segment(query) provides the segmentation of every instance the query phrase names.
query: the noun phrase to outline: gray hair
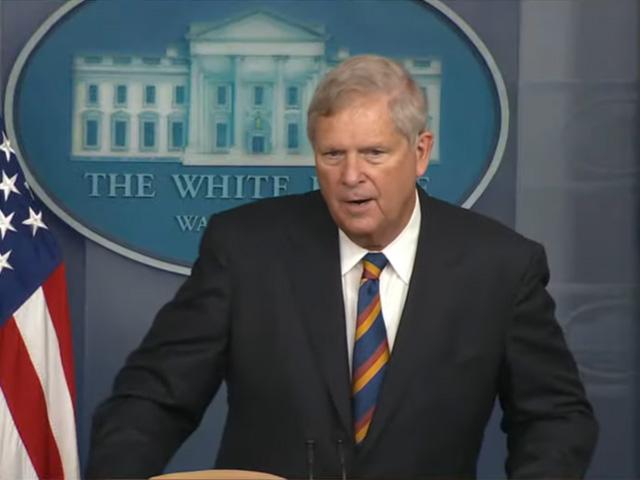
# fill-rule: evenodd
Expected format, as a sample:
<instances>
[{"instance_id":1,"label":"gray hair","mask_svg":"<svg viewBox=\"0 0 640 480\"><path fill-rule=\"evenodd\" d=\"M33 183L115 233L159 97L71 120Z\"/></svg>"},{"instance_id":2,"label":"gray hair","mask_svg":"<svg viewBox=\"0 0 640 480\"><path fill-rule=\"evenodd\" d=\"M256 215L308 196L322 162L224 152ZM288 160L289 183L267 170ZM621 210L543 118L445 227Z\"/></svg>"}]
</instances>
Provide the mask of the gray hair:
<instances>
[{"instance_id":1,"label":"gray hair","mask_svg":"<svg viewBox=\"0 0 640 480\"><path fill-rule=\"evenodd\" d=\"M315 129L319 117L330 116L349 106L354 99L376 94L388 96L390 114L397 129L413 144L426 127L427 104L422 91L410 74L402 65L385 57L374 55L362 55L349 58L324 76L315 91L308 110L307 135L313 145Z\"/></svg>"}]
</instances>

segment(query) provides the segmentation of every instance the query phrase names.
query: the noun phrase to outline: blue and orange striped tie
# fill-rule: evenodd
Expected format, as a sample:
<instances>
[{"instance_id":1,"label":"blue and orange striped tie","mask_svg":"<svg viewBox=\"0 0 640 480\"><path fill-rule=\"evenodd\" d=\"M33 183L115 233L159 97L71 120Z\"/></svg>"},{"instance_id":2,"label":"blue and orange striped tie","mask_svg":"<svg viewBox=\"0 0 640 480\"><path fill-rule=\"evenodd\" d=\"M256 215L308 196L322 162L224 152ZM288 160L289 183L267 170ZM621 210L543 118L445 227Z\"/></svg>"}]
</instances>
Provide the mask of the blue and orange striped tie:
<instances>
[{"instance_id":1,"label":"blue and orange striped tie","mask_svg":"<svg viewBox=\"0 0 640 480\"><path fill-rule=\"evenodd\" d=\"M375 410L377 399L389 357L389 351L386 330L381 308L379 289L379 276L388 262L383 253L368 253L363 259L363 270L358 297L356 329L353 356L352 397L356 445L361 444L367 434Z\"/></svg>"}]
</instances>

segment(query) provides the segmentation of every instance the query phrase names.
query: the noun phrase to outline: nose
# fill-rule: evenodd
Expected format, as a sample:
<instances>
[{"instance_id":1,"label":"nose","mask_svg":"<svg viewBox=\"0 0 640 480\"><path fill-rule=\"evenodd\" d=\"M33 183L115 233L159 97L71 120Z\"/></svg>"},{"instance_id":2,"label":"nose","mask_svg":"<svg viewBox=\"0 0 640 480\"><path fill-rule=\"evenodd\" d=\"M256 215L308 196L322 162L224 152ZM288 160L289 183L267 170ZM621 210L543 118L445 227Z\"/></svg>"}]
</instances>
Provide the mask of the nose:
<instances>
[{"instance_id":1,"label":"nose","mask_svg":"<svg viewBox=\"0 0 640 480\"><path fill-rule=\"evenodd\" d=\"M363 179L363 172L361 166L360 161L357 156L353 154L348 154L346 158L342 165L341 176L341 182L346 186L355 186L360 183Z\"/></svg>"}]
</instances>

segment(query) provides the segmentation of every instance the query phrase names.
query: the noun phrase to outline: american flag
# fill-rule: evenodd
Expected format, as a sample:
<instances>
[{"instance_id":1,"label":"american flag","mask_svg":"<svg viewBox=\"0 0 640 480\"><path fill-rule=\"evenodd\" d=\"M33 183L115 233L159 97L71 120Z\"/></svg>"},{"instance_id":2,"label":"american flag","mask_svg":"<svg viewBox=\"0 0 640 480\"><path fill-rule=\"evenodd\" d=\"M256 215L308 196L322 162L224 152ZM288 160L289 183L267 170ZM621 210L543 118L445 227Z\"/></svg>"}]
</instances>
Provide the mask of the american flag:
<instances>
[{"instance_id":1,"label":"american flag","mask_svg":"<svg viewBox=\"0 0 640 480\"><path fill-rule=\"evenodd\" d=\"M14 149L5 132L3 121L0 117L1 142L0 147L0 479L77 479L79 474L74 407L76 398L70 324L64 266L55 240L44 220L41 207L31 191L19 166Z\"/></svg>"}]
</instances>

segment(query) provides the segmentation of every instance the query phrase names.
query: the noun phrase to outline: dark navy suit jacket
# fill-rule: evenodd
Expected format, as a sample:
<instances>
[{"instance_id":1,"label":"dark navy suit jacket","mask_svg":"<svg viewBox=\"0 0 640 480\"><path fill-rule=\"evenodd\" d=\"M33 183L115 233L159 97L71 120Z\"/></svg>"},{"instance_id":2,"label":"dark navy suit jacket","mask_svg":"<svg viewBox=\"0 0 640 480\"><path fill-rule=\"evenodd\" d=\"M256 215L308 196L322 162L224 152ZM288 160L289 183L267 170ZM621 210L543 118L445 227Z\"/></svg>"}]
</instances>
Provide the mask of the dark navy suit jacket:
<instances>
[{"instance_id":1,"label":"dark navy suit jacket","mask_svg":"<svg viewBox=\"0 0 640 480\"><path fill-rule=\"evenodd\" d=\"M160 473L178 446L196 427L222 381L227 381L229 409L216 467L265 471L292 478L308 477L307 449L313 449L315 477L339 477L343 469L350 478L473 478L485 428L497 395L504 411L502 426L508 437L507 472L510 478L576 478L585 474L598 430L574 364L554 315L554 302L545 289L549 276L543 248L490 219L429 197L419 190L423 216L412 278L393 351L368 435L360 448L354 448L337 229L319 192L264 201L213 216L201 242L200 254L191 274L172 301L161 310L141 346L130 357L115 381L114 394L95 413L88 473L90 477L143 477Z\"/></svg>"}]
</instances>

